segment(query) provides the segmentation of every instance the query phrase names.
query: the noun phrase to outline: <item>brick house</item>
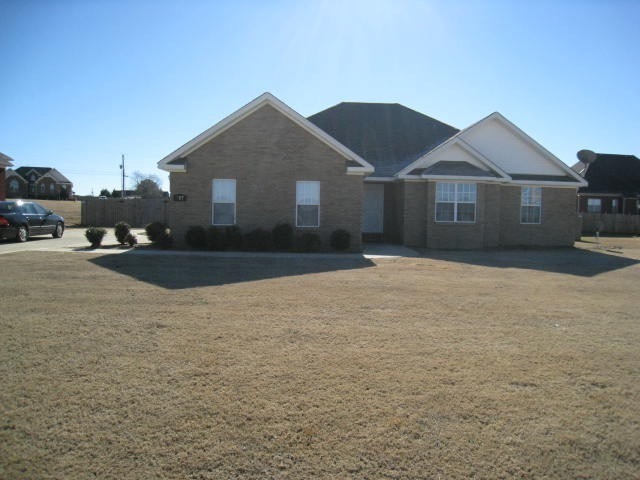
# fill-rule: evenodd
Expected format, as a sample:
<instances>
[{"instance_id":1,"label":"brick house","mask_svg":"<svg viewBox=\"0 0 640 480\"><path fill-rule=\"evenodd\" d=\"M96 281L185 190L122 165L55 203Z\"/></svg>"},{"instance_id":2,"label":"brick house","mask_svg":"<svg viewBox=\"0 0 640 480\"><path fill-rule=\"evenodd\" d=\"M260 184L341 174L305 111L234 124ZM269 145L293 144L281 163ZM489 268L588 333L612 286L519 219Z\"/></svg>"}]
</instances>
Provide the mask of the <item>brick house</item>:
<instances>
[{"instance_id":1,"label":"brick house","mask_svg":"<svg viewBox=\"0 0 640 480\"><path fill-rule=\"evenodd\" d=\"M572 246L577 222L575 203L577 187L586 186L585 180L497 112L461 131L398 104L342 103L305 119L271 94L265 93L190 141L160 161L158 167L170 173L170 224L179 243L190 225L239 225L244 231L259 227L269 229L278 223L289 223L298 231L316 231L326 245L330 233L339 227L350 231L354 248L359 248L361 238L394 242L410 246L432 248L476 248L506 246Z\"/></svg>"},{"instance_id":2,"label":"brick house","mask_svg":"<svg viewBox=\"0 0 640 480\"><path fill-rule=\"evenodd\" d=\"M581 187L578 192L578 210L582 213L606 213L636 215L640 214L640 159L632 155L604 154L591 152L592 156L586 162L580 161L571 168L578 173L588 182L588 186Z\"/></svg>"},{"instance_id":3,"label":"brick house","mask_svg":"<svg viewBox=\"0 0 640 480\"><path fill-rule=\"evenodd\" d=\"M26 198L60 200L66 200L72 198L73 192L73 183L53 167L33 167L25 166L13 170L9 169L6 173L6 187L7 197L12 198Z\"/></svg>"},{"instance_id":4,"label":"brick house","mask_svg":"<svg viewBox=\"0 0 640 480\"><path fill-rule=\"evenodd\" d=\"M0 152L0 200L6 200L6 171L9 167L13 166L12 159L6 155L5 155Z\"/></svg>"}]
</instances>

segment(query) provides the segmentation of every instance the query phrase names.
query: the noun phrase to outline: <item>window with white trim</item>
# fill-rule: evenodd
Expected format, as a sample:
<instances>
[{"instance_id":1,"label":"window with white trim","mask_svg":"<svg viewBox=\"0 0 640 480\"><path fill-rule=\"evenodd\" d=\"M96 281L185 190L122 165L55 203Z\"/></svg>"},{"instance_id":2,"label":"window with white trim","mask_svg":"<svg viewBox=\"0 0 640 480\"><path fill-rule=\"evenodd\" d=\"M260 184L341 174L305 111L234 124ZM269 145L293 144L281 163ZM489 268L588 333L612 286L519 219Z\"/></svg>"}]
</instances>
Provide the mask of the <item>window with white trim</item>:
<instances>
[{"instance_id":1,"label":"window with white trim","mask_svg":"<svg viewBox=\"0 0 640 480\"><path fill-rule=\"evenodd\" d=\"M18 193L20 189L19 183L18 180L14 179L11 179L9 183L9 188L10 192L14 193Z\"/></svg>"},{"instance_id":2,"label":"window with white trim","mask_svg":"<svg viewBox=\"0 0 640 480\"><path fill-rule=\"evenodd\" d=\"M537 224L541 223L541 203L542 187L526 186L521 187L521 199L520 222L524 224Z\"/></svg>"},{"instance_id":3,"label":"window with white trim","mask_svg":"<svg viewBox=\"0 0 640 480\"><path fill-rule=\"evenodd\" d=\"M601 213L601 199L597 198L588 198L587 201L587 212L592 213Z\"/></svg>"},{"instance_id":4,"label":"window with white trim","mask_svg":"<svg viewBox=\"0 0 640 480\"><path fill-rule=\"evenodd\" d=\"M320 201L320 181L296 181L296 227L319 227Z\"/></svg>"},{"instance_id":5,"label":"window with white trim","mask_svg":"<svg viewBox=\"0 0 640 480\"><path fill-rule=\"evenodd\" d=\"M212 224L222 226L235 225L236 221L236 179L214 179L212 183Z\"/></svg>"},{"instance_id":6,"label":"window with white trim","mask_svg":"<svg viewBox=\"0 0 640 480\"><path fill-rule=\"evenodd\" d=\"M435 218L436 222L475 223L477 188L476 183L456 183L438 182L436 185L436 213Z\"/></svg>"}]
</instances>

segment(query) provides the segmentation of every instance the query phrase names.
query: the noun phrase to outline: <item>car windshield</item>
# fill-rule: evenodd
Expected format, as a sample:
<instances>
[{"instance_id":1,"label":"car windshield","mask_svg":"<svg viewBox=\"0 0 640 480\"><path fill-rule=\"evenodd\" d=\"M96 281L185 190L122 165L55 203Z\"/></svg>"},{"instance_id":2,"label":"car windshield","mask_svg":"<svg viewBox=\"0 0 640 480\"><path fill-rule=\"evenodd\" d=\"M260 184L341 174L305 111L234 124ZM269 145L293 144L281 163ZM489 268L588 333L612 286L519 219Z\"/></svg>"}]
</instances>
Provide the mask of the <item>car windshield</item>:
<instances>
[{"instance_id":1,"label":"car windshield","mask_svg":"<svg viewBox=\"0 0 640 480\"><path fill-rule=\"evenodd\" d=\"M14 202L0 202L0 213L13 213L17 211L19 211L17 204Z\"/></svg>"}]
</instances>

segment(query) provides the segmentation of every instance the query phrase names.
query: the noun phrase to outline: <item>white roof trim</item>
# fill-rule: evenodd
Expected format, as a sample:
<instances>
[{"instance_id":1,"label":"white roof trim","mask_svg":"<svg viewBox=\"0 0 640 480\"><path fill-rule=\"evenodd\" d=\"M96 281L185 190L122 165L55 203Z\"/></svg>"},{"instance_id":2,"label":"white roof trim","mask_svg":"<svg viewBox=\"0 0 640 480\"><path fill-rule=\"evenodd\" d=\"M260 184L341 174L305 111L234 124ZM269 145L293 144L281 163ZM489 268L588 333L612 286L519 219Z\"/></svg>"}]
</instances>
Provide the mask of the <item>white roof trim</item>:
<instances>
[{"instance_id":1,"label":"white roof trim","mask_svg":"<svg viewBox=\"0 0 640 480\"><path fill-rule=\"evenodd\" d=\"M471 154L501 175L503 175L508 182L522 184L521 181L516 182L511 179L510 175L496 165L490 160L479 152L463 139L464 134L482 124L492 120L497 120L521 139L536 149L543 156L577 181L578 186L587 186L587 182L583 178L523 131L497 111L464 129L413 162L402 170L396 175L403 179L409 172L415 168L421 168L417 164L433 153L451 144L457 144L466 150ZM540 182L534 183L542 185L573 186L573 183L563 182ZM523 184L535 184L530 181Z\"/></svg>"},{"instance_id":2,"label":"white roof trim","mask_svg":"<svg viewBox=\"0 0 640 480\"><path fill-rule=\"evenodd\" d=\"M51 173L53 169L53 168L38 178L35 183L38 183L45 178L49 178L59 185L63 185L72 184L72 182L70 181L59 181L61 180L55 178ZM60 172L55 171L59 174Z\"/></svg>"},{"instance_id":3,"label":"white roof trim","mask_svg":"<svg viewBox=\"0 0 640 480\"><path fill-rule=\"evenodd\" d=\"M498 112L495 112L490 115L481 121L483 123L491 118L499 121L508 128L521 139L536 149L546 158L573 178L582 186L587 186L588 184L579 174L574 171L557 157L550 152L543 146Z\"/></svg>"},{"instance_id":4,"label":"white roof trim","mask_svg":"<svg viewBox=\"0 0 640 480\"><path fill-rule=\"evenodd\" d=\"M465 129L434 148L420 157L402 170L396 175L401 178L405 178L409 173L411 171L416 168L425 168L437 162L433 161L429 164L428 159L439 151L454 145L457 145L468 153L477 160L488 168L494 171L500 175L502 180L510 180L511 178L507 173L461 138L458 136L468 129ZM421 163L426 163L427 165L421 165Z\"/></svg>"},{"instance_id":5,"label":"white roof trim","mask_svg":"<svg viewBox=\"0 0 640 480\"><path fill-rule=\"evenodd\" d=\"M362 167L350 167L352 172L370 173L374 172L374 167L365 160L303 117L270 93L266 92L235 112L228 116L182 146L158 162L158 168L167 171L184 171L183 166L181 170L167 165L171 161L188 155L201 146L265 105L269 105L277 110L330 147L345 157L358 163Z\"/></svg>"},{"instance_id":6,"label":"white roof trim","mask_svg":"<svg viewBox=\"0 0 640 480\"><path fill-rule=\"evenodd\" d=\"M517 185L547 186L564 187L568 187L577 188L587 185L585 184L578 182L570 182L554 181L518 180L514 180L510 183Z\"/></svg>"},{"instance_id":7,"label":"white roof trim","mask_svg":"<svg viewBox=\"0 0 640 480\"><path fill-rule=\"evenodd\" d=\"M397 180L397 178L395 177L371 177L371 176L364 179L364 182L371 183L384 183L393 182Z\"/></svg>"},{"instance_id":8,"label":"white roof trim","mask_svg":"<svg viewBox=\"0 0 640 480\"><path fill-rule=\"evenodd\" d=\"M10 168L8 168L5 172L5 178L7 179L11 177L15 177L25 184L28 183L23 177L14 170Z\"/></svg>"},{"instance_id":9,"label":"white roof trim","mask_svg":"<svg viewBox=\"0 0 640 480\"><path fill-rule=\"evenodd\" d=\"M424 175L424 174L419 177L423 179L434 180L440 180L447 181L451 180L487 182L500 183L504 183L507 179L497 177L475 176L467 176L445 175Z\"/></svg>"},{"instance_id":10,"label":"white roof trim","mask_svg":"<svg viewBox=\"0 0 640 480\"><path fill-rule=\"evenodd\" d=\"M10 157L0 152L0 167L9 167L13 166L13 159Z\"/></svg>"}]
</instances>

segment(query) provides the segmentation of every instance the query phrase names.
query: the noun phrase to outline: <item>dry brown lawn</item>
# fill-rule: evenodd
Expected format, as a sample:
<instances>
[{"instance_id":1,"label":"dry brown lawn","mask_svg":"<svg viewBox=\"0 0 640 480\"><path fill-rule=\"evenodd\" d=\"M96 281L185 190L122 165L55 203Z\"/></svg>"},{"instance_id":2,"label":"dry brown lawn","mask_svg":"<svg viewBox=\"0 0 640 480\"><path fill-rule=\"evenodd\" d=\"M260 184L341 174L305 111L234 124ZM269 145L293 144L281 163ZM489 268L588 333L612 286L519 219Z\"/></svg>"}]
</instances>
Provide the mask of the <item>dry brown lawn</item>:
<instances>
[{"instance_id":1,"label":"dry brown lawn","mask_svg":"<svg viewBox=\"0 0 640 480\"><path fill-rule=\"evenodd\" d=\"M81 201L67 201L45 200L38 200L36 201L47 208L64 217L66 227L81 225Z\"/></svg>"},{"instance_id":2,"label":"dry brown lawn","mask_svg":"<svg viewBox=\"0 0 640 480\"><path fill-rule=\"evenodd\" d=\"M608 239L600 244L583 242L578 249L477 252L427 252L423 257L372 261L350 257L314 259L237 259L202 257L31 252L4 255L0 331L0 478L202 479L395 478L563 478L632 479L640 476L640 326L638 310L640 291L640 239Z\"/></svg>"}]
</instances>

